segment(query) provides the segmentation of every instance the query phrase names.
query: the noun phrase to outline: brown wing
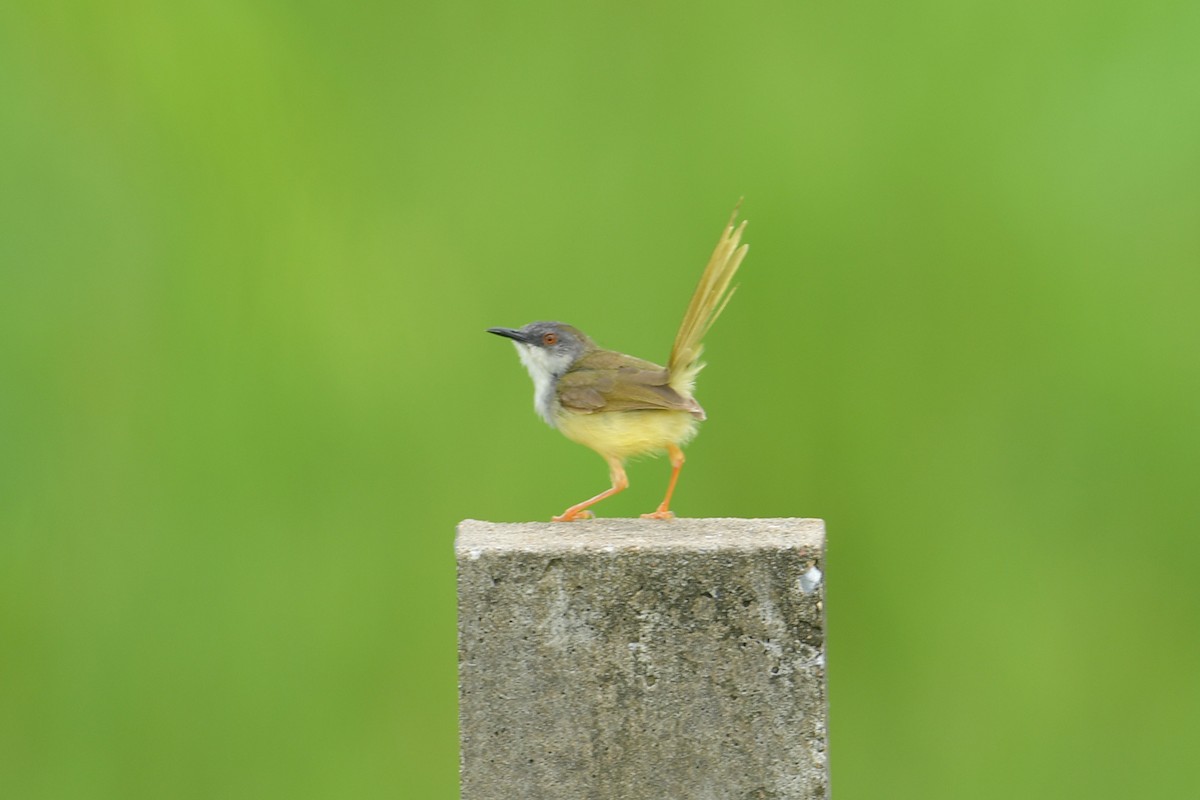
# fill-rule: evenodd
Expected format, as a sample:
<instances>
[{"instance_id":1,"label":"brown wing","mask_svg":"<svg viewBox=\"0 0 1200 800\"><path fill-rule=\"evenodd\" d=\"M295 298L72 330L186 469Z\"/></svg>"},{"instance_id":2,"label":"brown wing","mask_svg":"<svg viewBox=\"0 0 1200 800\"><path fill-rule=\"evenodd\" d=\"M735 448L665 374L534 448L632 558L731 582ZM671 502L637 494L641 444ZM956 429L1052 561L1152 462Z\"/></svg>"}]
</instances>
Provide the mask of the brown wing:
<instances>
[{"instance_id":1,"label":"brown wing","mask_svg":"<svg viewBox=\"0 0 1200 800\"><path fill-rule=\"evenodd\" d=\"M672 410L685 411L700 419L704 419L704 412L695 400L683 397L668 385L669 375L665 368L647 361L611 351L596 350L580 358L558 382L558 397L563 406L578 413L612 412L640 410Z\"/></svg>"}]
</instances>

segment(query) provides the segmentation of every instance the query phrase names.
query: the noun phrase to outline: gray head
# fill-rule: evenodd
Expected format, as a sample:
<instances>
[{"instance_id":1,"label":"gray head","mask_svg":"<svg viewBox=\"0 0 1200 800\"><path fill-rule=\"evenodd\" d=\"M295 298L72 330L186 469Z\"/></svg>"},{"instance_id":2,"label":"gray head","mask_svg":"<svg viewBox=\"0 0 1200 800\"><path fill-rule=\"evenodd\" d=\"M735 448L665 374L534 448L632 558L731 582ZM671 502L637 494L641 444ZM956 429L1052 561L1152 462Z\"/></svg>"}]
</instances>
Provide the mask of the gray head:
<instances>
[{"instance_id":1,"label":"gray head","mask_svg":"<svg viewBox=\"0 0 1200 800\"><path fill-rule=\"evenodd\" d=\"M489 328L488 332L512 339L520 356L536 383L541 375L556 378L560 376L582 355L595 347L589 338L576 328L561 322L537 321L526 325L520 329L500 328Z\"/></svg>"}]
</instances>

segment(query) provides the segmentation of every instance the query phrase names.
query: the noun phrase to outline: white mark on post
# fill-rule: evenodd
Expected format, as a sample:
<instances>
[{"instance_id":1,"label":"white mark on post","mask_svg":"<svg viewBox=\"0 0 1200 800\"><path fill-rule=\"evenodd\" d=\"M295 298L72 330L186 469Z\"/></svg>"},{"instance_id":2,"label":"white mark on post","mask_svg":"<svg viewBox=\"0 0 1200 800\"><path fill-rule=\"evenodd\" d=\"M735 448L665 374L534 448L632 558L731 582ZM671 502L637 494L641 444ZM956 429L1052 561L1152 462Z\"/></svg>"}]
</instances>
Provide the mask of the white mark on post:
<instances>
[{"instance_id":1,"label":"white mark on post","mask_svg":"<svg viewBox=\"0 0 1200 800\"><path fill-rule=\"evenodd\" d=\"M821 571L814 565L799 577L799 587L804 594L812 593L819 585L823 576Z\"/></svg>"}]
</instances>

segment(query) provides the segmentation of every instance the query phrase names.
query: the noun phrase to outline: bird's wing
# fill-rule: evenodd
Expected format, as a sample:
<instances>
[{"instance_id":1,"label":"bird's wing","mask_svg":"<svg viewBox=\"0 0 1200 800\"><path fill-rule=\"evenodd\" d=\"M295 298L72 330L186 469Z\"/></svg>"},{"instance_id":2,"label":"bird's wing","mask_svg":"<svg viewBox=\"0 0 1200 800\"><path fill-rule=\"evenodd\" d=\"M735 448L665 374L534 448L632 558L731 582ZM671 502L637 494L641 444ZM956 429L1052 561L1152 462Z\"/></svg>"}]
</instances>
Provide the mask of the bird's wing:
<instances>
[{"instance_id":1,"label":"bird's wing","mask_svg":"<svg viewBox=\"0 0 1200 800\"><path fill-rule=\"evenodd\" d=\"M581 357L559 380L557 388L559 400L564 407L578 413L613 412L640 410L669 410L686 411L703 420L703 410L693 399L685 398L668 385L669 377L666 369L650 362L610 351L598 350Z\"/></svg>"}]
</instances>

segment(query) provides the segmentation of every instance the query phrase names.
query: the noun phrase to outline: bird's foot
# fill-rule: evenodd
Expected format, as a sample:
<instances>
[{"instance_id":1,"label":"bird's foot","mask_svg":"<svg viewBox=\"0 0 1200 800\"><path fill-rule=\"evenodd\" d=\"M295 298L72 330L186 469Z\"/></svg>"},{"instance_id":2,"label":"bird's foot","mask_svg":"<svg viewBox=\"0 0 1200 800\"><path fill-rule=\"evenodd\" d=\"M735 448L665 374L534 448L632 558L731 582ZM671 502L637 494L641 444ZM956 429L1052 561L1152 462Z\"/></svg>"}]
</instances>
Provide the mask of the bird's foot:
<instances>
[{"instance_id":1,"label":"bird's foot","mask_svg":"<svg viewBox=\"0 0 1200 800\"><path fill-rule=\"evenodd\" d=\"M675 514L668 510L660 508L654 512L640 515L642 519L671 520L675 518Z\"/></svg>"},{"instance_id":2,"label":"bird's foot","mask_svg":"<svg viewBox=\"0 0 1200 800\"><path fill-rule=\"evenodd\" d=\"M593 518L594 514L589 510L573 511L569 509L562 514L551 518L553 522L566 522Z\"/></svg>"}]
</instances>

